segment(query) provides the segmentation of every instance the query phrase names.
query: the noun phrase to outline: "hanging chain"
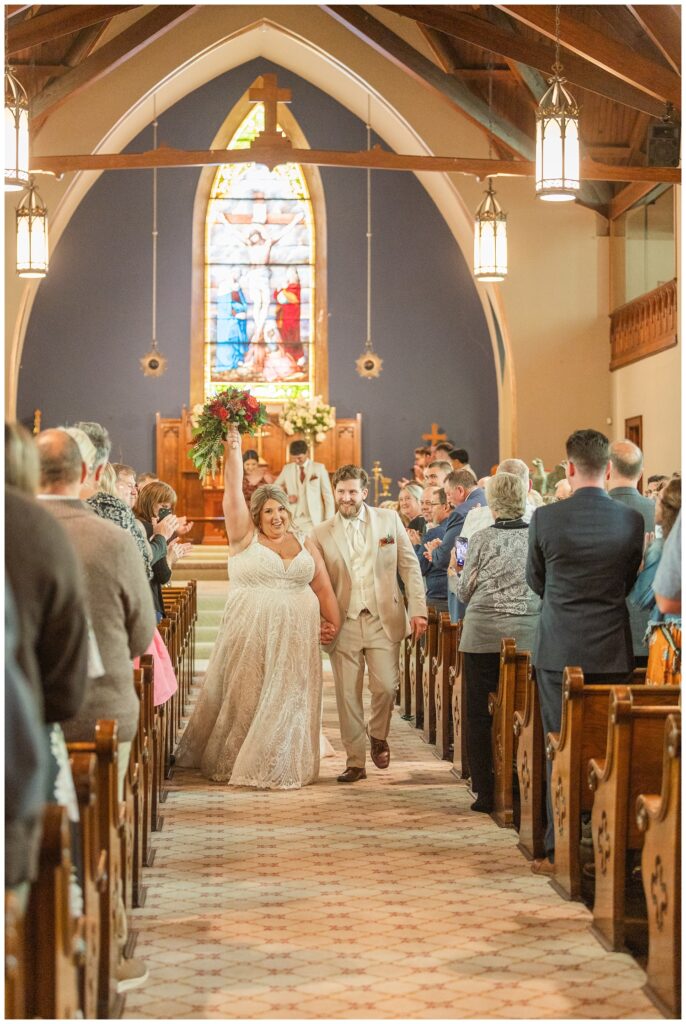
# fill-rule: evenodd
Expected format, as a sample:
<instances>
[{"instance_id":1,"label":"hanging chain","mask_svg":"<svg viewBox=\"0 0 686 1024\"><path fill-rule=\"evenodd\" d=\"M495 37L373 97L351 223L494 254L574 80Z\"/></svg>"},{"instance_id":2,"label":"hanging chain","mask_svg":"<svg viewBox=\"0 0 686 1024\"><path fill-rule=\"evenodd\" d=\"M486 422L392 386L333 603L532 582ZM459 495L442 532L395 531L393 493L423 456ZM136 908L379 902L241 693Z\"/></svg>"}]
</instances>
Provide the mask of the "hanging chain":
<instances>
[{"instance_id":1,"label":"hanging chain","mask_svg":"<svg viewBox=\"0 0 686 1024\"><path fill-rule=\"evenodd\" d=\"M493 118L492 109L493 87L493 52L489 51L487 66L488 72L488 111L489 115L488 128L488 158L492 160L493 150ZM489 188L490 186L490 178L489 180Z\"/></svg>"},{"instance_id":2,"label":"hanging chain","mask_svg":"<svg viewBox=\"0 0 686 1024\"><path fill-rule=\"evenodd\" d=\"M366 232L367 246L367 326L365 348L368 352L372 350L371 337L371 247L372 237L371 214L371 167L367 167L367 228ZM367 150L371 152L371 98L368 93L366 134L367 132Z\"/></svg>"},{"instance_id":3,"label":"hanging chain","mask_svg":"<svg viewBox=\"0 0 686 1024\"><path fill-rule=\"evenodd\" d=\"M558 76L560 76L563 69L560 60L560 6L558 3L555 8L555 62L553 66L553 72Z\"/></svg>"},{"instance_id":4,"label":"hanging chain","mask_svg":"<svg viewBox=\"0 0 686 1024\"><path fill-rule=\"evenodd\" d=\"M157 320L157 252L158 234L157 221L158 183L157 179L158 169L153 167L153 207L152 230L152 349L157 350L156 326ZM153 94L153 149L157 150L158 138L158 126L156 104L156 94Z\"/></svg>"}]
</instances>

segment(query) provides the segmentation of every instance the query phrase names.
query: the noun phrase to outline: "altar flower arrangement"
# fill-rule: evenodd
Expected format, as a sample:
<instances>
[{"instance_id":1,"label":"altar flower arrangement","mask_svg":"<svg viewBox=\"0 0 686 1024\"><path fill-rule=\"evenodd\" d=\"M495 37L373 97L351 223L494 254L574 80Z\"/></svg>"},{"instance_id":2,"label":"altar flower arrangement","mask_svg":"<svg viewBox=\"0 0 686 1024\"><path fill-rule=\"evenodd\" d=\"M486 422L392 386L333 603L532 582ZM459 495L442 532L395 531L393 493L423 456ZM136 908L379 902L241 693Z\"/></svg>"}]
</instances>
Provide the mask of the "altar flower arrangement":
<instances>
[{"instance_id":1,"label":"altar flower arrangement","mask_svg":"<svg viewBox=\"0 0 686 1024\"><path fill-rule=\"evenodd\" d=\"M332 407L323 402L321 395L310 399L299 397L292 399L286 403L279 419L280 424L287 435L291 436L297 433L303 434L311 445L314 442L320 443L324 440L327 431L335 427L336 419Z\"/></svg>"},{"instance_id":2,"label":"altar flower arrangement","mask_svg":"<svg viewBox=\"0 0 686 1024\"><path fill-rule=\"evenodd\" d=\"M240 434L254 434L259 426L267 422L266 408L244 388L228 387L219 391L202 406L195 406L191 416L193 428L194 443L190 451L190 456L203 482L218 471L224 452L223 443L226 439L229 426L236 426Z\"/></svg>"}]
</instances>

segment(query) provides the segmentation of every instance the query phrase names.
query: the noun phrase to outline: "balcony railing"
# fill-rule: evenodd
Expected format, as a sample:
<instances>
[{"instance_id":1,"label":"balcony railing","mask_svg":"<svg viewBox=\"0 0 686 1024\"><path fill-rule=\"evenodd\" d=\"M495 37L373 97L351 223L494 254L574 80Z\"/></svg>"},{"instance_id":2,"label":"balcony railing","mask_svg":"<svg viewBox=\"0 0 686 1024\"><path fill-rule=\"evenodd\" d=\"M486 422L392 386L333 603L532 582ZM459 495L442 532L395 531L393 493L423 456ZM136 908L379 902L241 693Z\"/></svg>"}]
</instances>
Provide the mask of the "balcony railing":
<instances>
[{"instance_id":1,"label":"balcony railing","mask_svg":"<svg viewBox=\"0 0 686 1024\"><path fill-rule=\"evenodd\" d=\"M677 344L677 279L670 281L618 308L611 313L611 355L610 370L614 370L660 352Z\"/></svg>"}]
</instances>

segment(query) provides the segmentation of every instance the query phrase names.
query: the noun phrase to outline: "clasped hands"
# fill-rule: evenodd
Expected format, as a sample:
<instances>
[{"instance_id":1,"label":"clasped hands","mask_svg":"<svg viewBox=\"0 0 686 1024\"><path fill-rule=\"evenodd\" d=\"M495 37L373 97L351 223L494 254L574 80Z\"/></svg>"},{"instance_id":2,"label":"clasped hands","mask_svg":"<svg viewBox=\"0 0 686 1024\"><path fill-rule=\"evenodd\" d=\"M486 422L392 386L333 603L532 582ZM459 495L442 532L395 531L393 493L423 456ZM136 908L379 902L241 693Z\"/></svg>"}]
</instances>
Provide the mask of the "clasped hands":
<instances>
[{"instance_id":1,"label":"clasped hands","mask_svg":"<svg viewBox=\"0 0 686 1024\"><path fill-rule=\"evenodd\" d=\"M430 562L432 562L432 554L434 550L440 546L442 542L440 538L434 538L424 544L424 558Z\"/></svg>"},{"instance_id":2,"label":"clasped hands","mask_svg":"<svg viewBox=\"0 0 686 1024\"><path fill-rule=\"evenodd\" d=\"M338 628L332 623L322 618L320 625L320 643L326 645L330 644L334 639L338 632Z\"/></svg>"}]
</instances>

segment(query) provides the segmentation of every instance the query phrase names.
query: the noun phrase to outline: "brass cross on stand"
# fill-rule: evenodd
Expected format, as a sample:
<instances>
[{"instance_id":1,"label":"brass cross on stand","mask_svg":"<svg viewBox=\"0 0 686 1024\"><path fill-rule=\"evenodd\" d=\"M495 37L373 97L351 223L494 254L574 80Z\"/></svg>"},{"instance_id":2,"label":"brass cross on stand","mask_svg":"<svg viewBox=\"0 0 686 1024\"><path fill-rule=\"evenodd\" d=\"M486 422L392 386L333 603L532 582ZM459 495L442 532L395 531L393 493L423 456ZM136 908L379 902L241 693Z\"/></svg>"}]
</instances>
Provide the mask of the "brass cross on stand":
<instances>
[{"instance_id":1,"label":"brass cross on stand","mask_svg":"<svg viewBox=\"0 0 686 1024\"><path fill-rule=\"evenodd\" d=\"M277 127L277 108L279 102L290 103L292 96L291 89L279 89L276 74L269 73L262 76L262 86L252 86L249 91L249 102L262 102L264 106L264 130L258 137L261 144L273 144L277 141L280 145L286 140Z\"/></svg>"},{"instance_id":2,"label":"brass cross on stand","mask_svg":"<svg viewBox=\"0 0 686 1024\"><path fill-rule=\"evenodd\" d=\"M435 446L438 442L447 440L447 434L440 432L440 427L437 423L432 423L430 433L426 433L421 435L423 439L430 443L430 445Z\"/></svg>"}]
</instances>

